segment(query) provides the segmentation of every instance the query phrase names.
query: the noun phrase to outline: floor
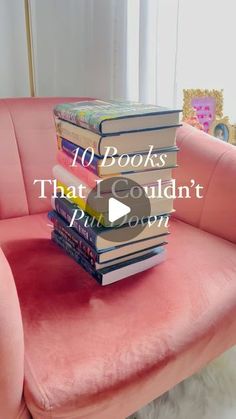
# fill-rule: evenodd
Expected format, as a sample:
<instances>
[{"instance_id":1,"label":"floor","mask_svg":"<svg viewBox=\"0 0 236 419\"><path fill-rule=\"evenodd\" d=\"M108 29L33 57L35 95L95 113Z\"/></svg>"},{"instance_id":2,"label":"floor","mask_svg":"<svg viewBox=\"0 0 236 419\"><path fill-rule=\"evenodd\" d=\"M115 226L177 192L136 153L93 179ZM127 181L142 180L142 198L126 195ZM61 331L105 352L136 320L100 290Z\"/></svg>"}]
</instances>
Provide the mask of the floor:
<instances>
[{"instance_id":1,"label":"floor","mask_svg":"<svg viewBox=\"0 0 236 419\"><path fill-rule=\"evenodd\" d=\"M234 347L219 358L212 362L201 371L178 385L145 407L127 419L236 419L236 347Z\"/></svg>"}]
</instances>

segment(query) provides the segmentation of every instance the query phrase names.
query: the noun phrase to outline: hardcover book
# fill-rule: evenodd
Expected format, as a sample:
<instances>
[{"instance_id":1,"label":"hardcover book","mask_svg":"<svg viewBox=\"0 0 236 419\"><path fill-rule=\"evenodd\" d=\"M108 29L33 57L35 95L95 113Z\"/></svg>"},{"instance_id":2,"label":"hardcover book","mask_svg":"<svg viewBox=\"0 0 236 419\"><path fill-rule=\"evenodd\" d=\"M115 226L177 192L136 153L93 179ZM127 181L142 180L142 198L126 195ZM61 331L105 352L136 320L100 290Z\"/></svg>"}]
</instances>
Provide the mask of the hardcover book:
<instances>
[{"instance_id":1,"label":"hardcover book","mask_svg":"<svg viewBox=\"0 0 236 419\"><path fill-rule=\"evenodd\" d=\"M113 267L119 263L119 264L125 262L131 261L135 258L146 255L150 253L150 249L147 249L137 252L134 254L127 255L116 260L112 260L105 263L101 263L95 262L91 264L91 261L85 257L84 256L80 251L76 250L76 249L72 242L63 236L63 234L57 230L53 230L53 231L56 235L60 236L61 241L65 243L64 244L63 247L68 249L69 251L75 255L77 260L83 259L85 265L86 264L88 268L89 269L100 270L109 267Z\"/></svg>"},{"instance_id":2,"label":"hardcover book","mask_svg":"<svg viewBox=\"0 0 236 419\"><path fill-rule=\"evenodd\" d=\"M174 126L179 124L179 118L180 110L174 110L158 106L144 104L136 102L122 101L110 101L92 100L82 102L59 104L54 109L54 115L58 118L87 129L99 134L115 134L162 127Z\"/></svg>"},{"instance_id":3,"label":"hardcover book","mask_svg":"<svg viewBox=\"0 0 236 419\"><path fill-rule=\"evenodd\" d=\"M84 211L86 211L90 216L94 217L105 227L110 227L111 224L109 220L108 211L108 207L106 212L99 212L91 206L87 204L86 200L78 196L74 197L71 197L71 192L68 188L68 186L61 182L62 181L57 180L57 185L61 190L63 195L72 202L74 203ZM156 216L160 216L168 214L173 212L173 199L165 198L159 199L150 199L150 217ZM114 222L114 227L119 225L119 220ZM96 202L93 200L93 204Z\"/></svg>"},{"instance_id":4,"label":"hardcover book","mask_svg":"<svg viewBox=\"0 0 236 419\"><path fill-rule=\"evenodd\" d=\"M52 197L52 206L57 213L70 225L73 216L75 211L79 212L73 223L73 229L77 231L89 244L97 250L103 250L117 245L117 242L111 240L110 231L115 229L113 227L109 228L105 228L97 223L96 219L86 214L86 225L84 218L79 219L81 212L77 205L72 203L65 198L58 196L54 199ZM161 218L151 219L146 224L146 228L137 236L130 241L125 240L126 234L131 227L126 225L119 227L122 231L124 241L119 243L121 245L125 245L124 244L142 240L160 235L168 234L168 221L169 217L166 215ZM139 226L132 226L133 230L138 230Z\"/></svg>"},{"instance_id":5,"label":"hardcover book","mask_svg":"<svg viewBox=\"0 0 236 419\"><path fill-rule=\"evenodd\" d=\"M58 165L54 166L52 171L55 178L60 181L66 185L70 186L75 188L75 190L79 190L82 184L83 188L83 196L87 197L93 189L86 184L77 174L77 176L72 173L66 168L58 164ZM159 186L158 178L152 177L152 183L148 185L142 185L144 186L139 185L140 188L143 188L148 191L148 188L152 188L152 194L155 194L155 198L158 194L158 189L163 194L165 188L172 184L171 180L159 183L162 186ZM113 197L112 185L113 184L109 185L110 190L104 190L102 187L101 193L103 198L109 198ZM127 190L127 186L126 182L120 182L116 187L116 192L120 191Z\"/></svg>"},{"instance_id":6,"label":"hardcover book","mask_svg":"<svg viewBox=\"0 0 236 419\"><path fill-rule=\"evenodd\" d=\"M73 161L74 161L73 157L66 152L62 150L58 150L57 155L57 161L61 167L62 167L69 171L69 172L75 176L80 178L82 182L91 188L91 189L95 187L101 178L100 178L94 173L82 165L81 160L80 161L76 161L75 165L73 165Z\"/></svg>"},{"instance_id":7,"label":"hardcover book","mask_svg":"<svg viewBox=\"0 0 236 419\"><path fill-rule=\"evenodd\" d=\"M78 146L80 146L85 149L88 147L92 147L96 155L104 156L107 147L116 147L118 156L125 153L147 152L151 143L155 149L159 149L172 147L176 145L176 134L177 126L169 127L160 127L156 129L142 130L134 132L124 133L113 135L104 135L98 134L63 120L55 118L55 123L57 135L67 139Z\"/></svg>"},{"instance_id":8,"label":"hardcover book","mask_svg":"<svg viewBox=\"0 0 236 419\"><path fill-rule=\"evenodd\" d=\"M130 255L134 255L138 252L150 249L150 251L155 247L166 244L166 235L154 237L144 240L134 242L123 245L114 246L106 249L100 250L96 250L81 236L66 223L54 210L48 213L49 220L53 222L54 228L73 248L85 258L86 258L91 265L94 266L96 262L101 264L114 261L114 263L119 263L119 259L125 256Z\"/></svg>"},{"instance_id":9,"label":"hardcover book","mask_svg":"<svg viewBox=\"0 0 236 419\"><path fill-rule=\"evenodd\" d=\"M83 201L82 207L83 211L86 207L89 212L89 205L97 213L108 213L108 200L113 196L112 192L102 193L96 196L96 199L88 199L92 191L95 198L95 192L87 186L83 184L81 180L62 167L63 166L56 165L53 169L53 174L57 182L58 186L62 186L64 190L66 189L65 195L68 195L68 198L80 206L79 202ZM151 211L160 210L161 208L161 214L171 212L173 209L173 200L170 198L166 198L164 193L166 188L172 185L171 182L165 182L160 185L156 183L152 185L143 185L143 192L148 197L151 209ZM133 205L133 209L137 209L141 206L141 201L137 199ZM84 186L82 194L79 193L80 187ZM151 215L159 215L159 213L152 212ZM69 189L69 188L73 188L73 196ZM125 188L121 186L121 190L125 190ZM89 214L93 216L98 217L94 214ZM119 190L117 186L117 193ZM154 183L155 179L153 179Z\"/></svg>"},{"instance_id":10,"label":"hardcover book","mask_svg":"<svg viewBox=\"0 0 236 419\"><path fill-rule=\"evenodd\" d=\"M152 250L148 253L139 257L135 257L131 260L119 263L115 265L98 270L93 266L89 264L87 260L73 248L70 245L58 232L52 231L52 240L64 250L70 256L78 263L91 275L96 279L98 283L102 285L106 285L111 284L120 280L128 277L137 273L142 272L164 261L166 257L165 250L162 246L158 247Z\"/></svg>"}]
</instances>

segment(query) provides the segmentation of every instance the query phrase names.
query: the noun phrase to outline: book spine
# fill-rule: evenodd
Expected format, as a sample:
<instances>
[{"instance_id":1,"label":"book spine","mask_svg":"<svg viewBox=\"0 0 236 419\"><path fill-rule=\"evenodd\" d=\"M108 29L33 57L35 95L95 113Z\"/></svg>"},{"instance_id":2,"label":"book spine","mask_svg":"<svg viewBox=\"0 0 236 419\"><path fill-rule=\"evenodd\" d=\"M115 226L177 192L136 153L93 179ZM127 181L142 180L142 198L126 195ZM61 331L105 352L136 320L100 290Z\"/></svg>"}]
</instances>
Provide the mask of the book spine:
<instances>
[{"instance_id":1,"label":"book spine","mask_svg":"<svg viewBox=\"0 0 236 419\"><path fill-rule=\"evenodd\" d=\"M106 219L103 213L100 213L96 211L86 203L86 201L82 198L78 196L74 197L67 198L75 204L84 211L88 213L90 216L95 218L101 224L105 227L109 227L110 225L108 221ZM61 188L63 195L67 197L67 196L71 194L67 186L61 182L57 180L57 186Z\"/></svg>"},{"instance_id":2,"label":"book spine","mask_svg":"<svg viewBox=\"0 0 236 419\"><path fill-rule=\"evenodd\" d=\"M66 121L70 123L88 130L94 132L92 133L101 134L100 127L100 122L99 119L97 123L90 124L90 123L85 121L85 119L81 119L74 110L64 109L58 109L58 107L54 108L54 114L59 120Z\"/></svg>"},{"instance_id":3,"label":"book spine","mask_svg":"<svg viewBox=\"0 0 236 419\"><path fill-rule=\"evenodd\" d=\"M66 224L66 223L55 211L51 211L48 215L49 218L52 222L54 226L55 230L56 230L67 240L71 243L71 244L77 251L79 253L84 257L94 266L95 262L100 262L99 254L76 232Z\"/></svg>"},{"instance_id":4,"label":"book spine","mask_svg":"<svg viewBox=\"0 0 236 419\"><path fill-rule=\"evenodd\" d=\"M88 242L91 243L92 246L96 247L96 234L88 224L86 227L83 224L83 219L79 220L75 219L73 223L73 227L78 233L80 235ZM58 197L56 197L54 202L56 211L70 224L75 210L68 201L68 203L67 204L66 200Z\"/></svg>"},{"instance_id":5,"label":"book spine","mask_svg":"<svg viewBox=\"0 0 236 419\"><path fill-rule=\"evenodd\" d=\"M97 181L102 180L91 171L86 168L81 166L82 165L72 166L73 162L73 158L67 153L60 149L57 153L57 162L66 169L72 174L77 177L84 183L92 189L97 186Z\"/></svg>"},{"instance_id":6,"label":"book spine","mask_svg":"<svg viewBox=\"0 0 236 419\"><path fill-rule=\"evenodd\" d=\"M66 139L67 139L73 143L74 142L80 146L85 149L89 147L93 148L94 152L99 155L99 147L101 139L100 135L98 135L92 132L72 124L59 120L61 119L56 119L55 121L56 131L57 135Z\"/></svg>"},{"instance_id":7,"label":"book spine","mask_svg":"<svg viewBox=\"0 0 236 419\"><path fill-rule=\"evenodd\" d=\"M83 267L82 268L94 278L96 279L98 283L102 284L102 276L91 264L70 245L71 244L65 240L60 234L55 231L54 230L51 234L51 236L52 240L58 245L71 257L79 264Z\"/></svg>"},{"instance_id":8,"label":"book spine","mask_svg":"<svg viewBox=\"0 0 236 419\"><path fill-rule=\"evenodd\" d=\"M84 152L86 150L69 141L61 137L58 137L57 142L59 151L60 150L62 150L70 156L74 161L75 153L77 153L76 162L78 164L84 169L88 170L97 175L99 174L99 170L98 166L100 159L96 156L94 156L91 162L88 166L87 165L89 162L91 158L91 153L88 151ZM84 161L84 165L82 164L82 159L83 155L85 156ZM85 164L86 166L85 168L84 166Z\"/></svg>"}]
</instances>

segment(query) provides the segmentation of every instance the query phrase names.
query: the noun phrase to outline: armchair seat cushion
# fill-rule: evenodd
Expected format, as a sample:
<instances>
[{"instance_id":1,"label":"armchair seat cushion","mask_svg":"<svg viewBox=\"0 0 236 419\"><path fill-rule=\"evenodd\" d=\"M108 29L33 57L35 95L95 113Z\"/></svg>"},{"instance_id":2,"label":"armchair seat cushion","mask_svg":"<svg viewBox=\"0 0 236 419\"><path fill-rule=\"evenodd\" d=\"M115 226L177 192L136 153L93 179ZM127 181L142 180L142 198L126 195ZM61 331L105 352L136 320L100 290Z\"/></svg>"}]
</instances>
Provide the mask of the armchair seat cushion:
<instances>
[{"instance_id":1,"label":"armchair seat cushion","mask_svg":"<svg viewBox=\"0 0 236 419\"><path fill-rule=\"evenodd\" d=\"M8 220L0 220L0 242L11 266L19 295L23 319L25 339L25 385L24 392L26 403L34 418L78 419L92 416L96 411L96 419L118 419L137 408L137 397L141 406L199 369L207 362L235 343L236 315L236 245L177 220L173 219L167 261L161 265L146 272L106 287L101 287L81 268L50 240L50 228L45 213ZM116 418L113 411L119 414Z\"/></svg>"},{"instance_id":2,"label":"armchair seat cushion","mask_svg":"<svg viewBox=\"0 0 236 419\"><path fill-rule=\"evenodd\" d=\"M11 248L11 245L15 242L23 241L32 239L43 238L49 238L51 229L50 228L50 223L45 212L44 214L28 215L21 217L12 218L4 220L0 220L0 245L7 254L7 248Z\"/></svg>"}]
</instances>

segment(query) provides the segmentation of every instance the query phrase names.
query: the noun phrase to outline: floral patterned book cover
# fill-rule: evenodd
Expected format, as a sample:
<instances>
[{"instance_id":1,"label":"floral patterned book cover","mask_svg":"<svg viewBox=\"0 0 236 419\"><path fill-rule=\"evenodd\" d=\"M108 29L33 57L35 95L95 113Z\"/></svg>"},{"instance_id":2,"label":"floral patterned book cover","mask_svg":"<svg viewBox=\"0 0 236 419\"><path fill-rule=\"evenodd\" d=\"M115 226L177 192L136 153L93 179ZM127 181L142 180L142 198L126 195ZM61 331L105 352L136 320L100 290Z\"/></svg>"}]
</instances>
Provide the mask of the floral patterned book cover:
<instances>
[{"instance_id":1,"label":"floral patterned book cover","mask_svg":"<svg viewBox=\"0 0 236 419\"><path fill-rule=\"evenodd\" d=\"M54 115L58 118L103 135L103 123L109 120L114 120L125 119L134 117L162 115L171 114L173 113L178 114L180 110L173 110L159 106L144 104L138 102L122 101L111 101L107 102L99 100L92 100L88 101L84 101L72 103L66 103L57 105L54 109Z\"/></svg>"}]
</instances>

